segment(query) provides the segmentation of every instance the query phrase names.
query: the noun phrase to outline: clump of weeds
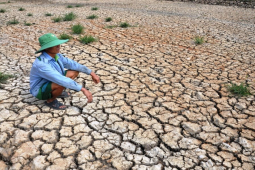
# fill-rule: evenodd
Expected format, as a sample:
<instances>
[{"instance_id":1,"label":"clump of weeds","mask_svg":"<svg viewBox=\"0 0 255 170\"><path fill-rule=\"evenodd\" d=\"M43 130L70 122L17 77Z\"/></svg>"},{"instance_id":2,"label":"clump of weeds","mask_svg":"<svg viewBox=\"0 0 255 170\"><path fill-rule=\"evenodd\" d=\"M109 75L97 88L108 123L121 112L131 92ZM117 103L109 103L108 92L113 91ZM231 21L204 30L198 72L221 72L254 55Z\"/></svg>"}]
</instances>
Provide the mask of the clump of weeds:
<instances>
[{"instance_id":1,"label":"clump of weeds","mask_svg":"<svg viewBox=\"0 0 255 170\"><path fill-rule=\"evenodd\" d=\"M80 24L76 24L78 25L73 25L72 28L71 28L74 34L82 34L84 31L84 27Z\"/></svg>"},{"instance_id":2,"label":"clump of weeds","mask_svg":"<svg viewBox=\"0 0 255 170\"><path fill-rule=\"evenodd\" d=\"M14 19L7 22L7 25L14 25L19 24L19 21L15 19L17 18L15 16Z\"/></svg>"},{"instance_id":3,"label":"clump of weeds","mask_svg":"<svg viewBox=\"0 0 255 170\"><path fill-rule=\"evenodd\" d=\"M112 19L111 17L107 17L106 19L105 17L105 22L109 22L113 20Z\"/></svg>"},{"instance_id":4,"label":"clump of weeds","mask_svg":"<svg viewBox=\"0 0 255 170\"><path fill-rule=\"evenodd\" d=\"M93 14L93 15L88 16L87 19L94 19L98 18L98 16Z\"/></svg>"},{"instance_id":5,"label":"clump of weeds","mask_svg":"<svg viewBox=\"0 0 255 170\"><path fill-rule=\"evenodd\" d=\"M96 41L98 40L92 36L86 36L88 35L81 37L80 38L80 42L84 44L88 44Z\"/></svg>"},{"instance_id":6,"label":"clump of weeds","mask_svg":"<svg viewBox=\"0 0 255 170\"><path fill-rule=\"evenodd\" d=\"M72 36L69 35L65 33L63 33L59 35L59 39L65 40L68 39L72 39Z\"/></svg>"},{"instance_id":7,"label":"clump of weeds","mask_svg":"<svg viewBox=\"0 0 255 170\"><path fill-rule=\"evenodd\" d=\"M204 37L196 36L195 39L195 43L196 45L200 45L204 43Z\"/></svg>"},{"instance_id":8,"label":"clump of weeds","mask_svg":"<svg viewBox=\"0 0 255 170\"><path fill-rule=\"evenodd\" d=\"M77 15L76 15L72 12L71 12L67 14L66 13L63 19L65 21L71 21L75 19L76 17L77 19Z\"/></svg>"},{"instance_id":9,"label":"clump of weeds","mask_svg":"<svg viewBox=\"0 0 255 170\"><path fill-rule=\"evenodd\" d=\"M246 96L251 95L251 93L249 89L249 84L245 83L240 83L239 85L235 83L229 83L231 84L226 86L228 91L233 95L238 97L242 97Z\"/></svg>"},{"instance_id":10,"label":"clump of weeds","mask_svg":"<svg viewBox=\"0 0 255 170\"><path fill-rule=\"evenodd\" d=\"M91 10L95 11L99 9L98 7L92 7Z\"/></svg>"}]
</instances>

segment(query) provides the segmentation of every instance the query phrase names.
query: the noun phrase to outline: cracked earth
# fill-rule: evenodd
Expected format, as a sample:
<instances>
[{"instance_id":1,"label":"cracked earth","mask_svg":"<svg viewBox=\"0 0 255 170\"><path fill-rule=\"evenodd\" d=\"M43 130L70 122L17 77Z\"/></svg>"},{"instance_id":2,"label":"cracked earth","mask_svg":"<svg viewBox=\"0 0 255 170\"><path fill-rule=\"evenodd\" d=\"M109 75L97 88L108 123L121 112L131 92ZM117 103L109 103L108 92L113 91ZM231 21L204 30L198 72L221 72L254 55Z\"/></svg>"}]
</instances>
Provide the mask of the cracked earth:
<instances>
[{"instance_id":1,"label":"cracked earth","mask_svg":"<svg viewBox=\"0 0 255 170\"><path fill-rule=\"evenodd\" d=\"M95 0L81 1L70 0L38 3L29 3L15 2L0 4L0 8L7 9L6 13L0 13L0 72L15 74L15 78L10 79L8 84L4 84L0 92L0 169L25 170L31 169L35 170L88 169L111 170L142 169L161 170L208 169L223 170L227 169L244 170L253 170L255 165L255 104L253 95L239 98L229 94L225 84L247 82L250 86L251 91L254 95L255 67L255 9L249 9L186 3L149 0L107 0L100 2ZM90 76L81 73L76 80L93 93L93 103L87 103L86 97L80 92L70 91L72 97L60 100L70 107L63 112L50 109L29 93L29 74L32 62L36 59L34 52L39 49L38 37L45 33L53 33L57 35L64 33L70 34L71 25L81 23L85 28L85 35L93 35L98 41L88 45L81 44L78 40L79 35L73 35L74 39L61 46L61 53L90 68L101 78L101 83L96 85L92 81ZM53 23L50 17L44 16L48 12L57 17L72 11L79 16L73 21ZM116 25L125 21L134 26L127 28L117 27L110 29L105 26ZM195 45L194 36L204 36L206 42L201 45ZM21 23L17 25L5 25L15 17ZM98 19L90 20L85 18L93 14L98 15ZM83 4L78 8L65 8L71 4ZM113 17L111 23L104 22L105 17ZM34 23L31 27L23 25L24 21ZM95 6L99 8L96 12L90 9ZM17 11L22 6L26 11ZM27 13L33 14L30 18Z\"/></svg>"}]
</instances>

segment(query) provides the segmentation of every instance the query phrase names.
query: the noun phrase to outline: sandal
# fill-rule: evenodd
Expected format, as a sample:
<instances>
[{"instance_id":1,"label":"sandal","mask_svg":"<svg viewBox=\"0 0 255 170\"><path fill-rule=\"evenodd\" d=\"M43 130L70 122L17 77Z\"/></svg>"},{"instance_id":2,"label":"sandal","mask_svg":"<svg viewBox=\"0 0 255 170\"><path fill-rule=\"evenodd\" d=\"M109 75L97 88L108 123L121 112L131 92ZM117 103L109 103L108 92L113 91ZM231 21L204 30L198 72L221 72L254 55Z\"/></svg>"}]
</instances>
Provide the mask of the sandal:
<instances>
[{"instance_id":1,"label":"sandal","mask_svg":"<svg viewBox=\"0 0 255 170\"><path fill-rule=\"evenodd\" d=\"M51 108L58 110L65 110L67 107L58 101L56 98L55 100L49 103L46 101L45 100L45 105L46 105ZM61 108L61 106L65 106L64 108Z\"/></svg>"},{"instance_id":2,"label":"sandal","mask_svg":"<svg viewBox=\"0 0 255 170\"><path fill-rule=\"evenodd\" d=\"M62 94L57 97L58 98L65 98L70 97L70 93L68 93L65 91L63 91Z\"/></svg>"}]
</instances>

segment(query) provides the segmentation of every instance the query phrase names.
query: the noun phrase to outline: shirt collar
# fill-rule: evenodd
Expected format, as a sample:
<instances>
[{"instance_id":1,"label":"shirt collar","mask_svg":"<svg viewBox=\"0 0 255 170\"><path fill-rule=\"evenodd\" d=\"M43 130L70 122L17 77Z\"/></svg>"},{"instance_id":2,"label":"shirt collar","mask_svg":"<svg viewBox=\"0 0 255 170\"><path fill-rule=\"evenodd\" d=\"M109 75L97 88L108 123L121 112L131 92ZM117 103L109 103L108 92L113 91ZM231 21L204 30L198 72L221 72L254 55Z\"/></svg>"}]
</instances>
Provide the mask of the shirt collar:
<instances>
[{"instance_id":1,"label":"shirt collar","mask_svg":"<svg viewBox=\"0 0 255 170\"><path fill-rule=\"evenodd\" d=\"M44 55L47 60L54 60L51 56L44 51L43 50L42 55ZM59 57L56 53L55 60L56 62L59 58Z\"/></svg>"}]
</instances>

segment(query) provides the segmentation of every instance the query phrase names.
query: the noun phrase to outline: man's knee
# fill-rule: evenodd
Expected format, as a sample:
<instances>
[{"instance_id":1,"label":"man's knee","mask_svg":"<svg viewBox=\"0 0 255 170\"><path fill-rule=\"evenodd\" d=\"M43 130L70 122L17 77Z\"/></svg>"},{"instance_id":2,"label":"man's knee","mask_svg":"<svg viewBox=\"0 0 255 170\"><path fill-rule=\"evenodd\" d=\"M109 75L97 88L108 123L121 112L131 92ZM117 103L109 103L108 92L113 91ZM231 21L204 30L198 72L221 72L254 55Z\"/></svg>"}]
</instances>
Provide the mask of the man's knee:
<instances>
[{"instance_id":1,"label":"man's knee","mask_svg":"<svg viewBox=\"0 0 255 170\"><path fill-rule=\"evenodd\" d=\"M74 79L79 75L79 72L77 71L72 70L68 70L66 76L67 77Z\"/></svg>"},{"instance_id":2,"label":"man's knee","mask_svg":"<svg viewBox=\"0 0 255 170\"><path fill-rule=\"evenodd\" d=\"M51 87L52 91L57 90L64 90L65 87L59 85L55 83L52 83Z\"/></svg>"}]
</instances>

